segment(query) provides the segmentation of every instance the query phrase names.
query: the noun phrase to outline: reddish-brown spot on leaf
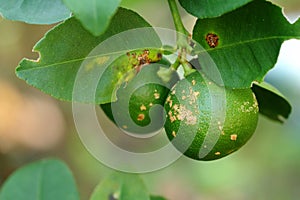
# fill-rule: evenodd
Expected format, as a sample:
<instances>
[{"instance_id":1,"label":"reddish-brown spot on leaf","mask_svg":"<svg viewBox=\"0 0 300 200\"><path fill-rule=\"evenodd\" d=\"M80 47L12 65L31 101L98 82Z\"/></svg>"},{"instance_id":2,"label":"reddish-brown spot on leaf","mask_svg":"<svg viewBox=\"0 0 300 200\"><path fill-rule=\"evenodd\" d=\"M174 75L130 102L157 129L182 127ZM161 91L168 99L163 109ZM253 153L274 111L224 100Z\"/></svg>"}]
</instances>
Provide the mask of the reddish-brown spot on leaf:
<instances>
[{"instance_id":1,"label":"reddish-brown spot on leaf","mask_svg":"<svg viewBox=\"0 0 300 200\"><path fill-rule=\"evenodd\" d=\"M218 46L218 43L219 39L218 35L217 35L213 33L208 33L206 37L206 40L208 44L211 48L214 48Z\"/></svg>"}]
</instances>

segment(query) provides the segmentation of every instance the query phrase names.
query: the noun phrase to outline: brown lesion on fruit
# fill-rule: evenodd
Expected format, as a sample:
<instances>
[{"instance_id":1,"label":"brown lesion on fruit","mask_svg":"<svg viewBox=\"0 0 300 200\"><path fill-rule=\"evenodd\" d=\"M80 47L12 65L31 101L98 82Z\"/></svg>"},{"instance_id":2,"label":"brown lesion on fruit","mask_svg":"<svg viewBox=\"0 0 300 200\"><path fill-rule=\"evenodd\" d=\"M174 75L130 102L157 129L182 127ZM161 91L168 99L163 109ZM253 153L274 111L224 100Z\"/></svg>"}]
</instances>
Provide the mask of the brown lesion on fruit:
<instances>
[{"instance_id":1,"label":"brown lesion on fruit","mask_svg":"<svg viewBox=\"0 0 300 200\"><path fill-rule=\"evenodd\" d=\"M209 33L205 36L207 37L205 38L207 42L210 47L210 48L214 48L218 46L219 42L219 36L217 34L213 33Z\"/></svg>"},{"instance_id":2,"label":"brown lesion on fruit","mask_svg":"<svg viewBox=\"0 0 300 200\"><path fill-rule=\"evenodd\" d=\"M145 115L141 113L141 114L138 115L137 120L139 121L143 121L145 119Z\"/></svg>"},{"instance_id":3,"label":"brown lesion on fruit","mask_svg":"<svg viewBox=\"0 0 300 200\"><path fill-rule=\"evenodd\" d=\"M230 138L232 141L236 141L237 139L237 134L232 134L231 136L230 134Z\"/></svg>"}]
</instances>

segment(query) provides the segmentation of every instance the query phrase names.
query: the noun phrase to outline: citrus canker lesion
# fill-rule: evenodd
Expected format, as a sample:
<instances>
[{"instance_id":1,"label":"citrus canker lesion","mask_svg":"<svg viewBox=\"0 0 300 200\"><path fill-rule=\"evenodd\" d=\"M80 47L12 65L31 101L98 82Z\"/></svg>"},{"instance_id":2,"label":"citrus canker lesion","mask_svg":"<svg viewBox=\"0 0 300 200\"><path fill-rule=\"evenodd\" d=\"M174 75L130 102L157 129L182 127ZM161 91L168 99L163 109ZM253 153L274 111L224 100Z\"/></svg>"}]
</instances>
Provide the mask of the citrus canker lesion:
<instances>
[{"instance_id":1,"label":"citrus canker lesion","mask_svg":"<svg viewBox=\"0 0 300 200\"><path fill-rule=\"evenodd\" d=\"M237 150L241 147L250 139L256 128L258 119L258 104L254 94L250 88L244 89L231 89L219 86L207 78L199 71L190 74L181 80L175 70L170 74L168 71L170 63L163 59L162 61L156 63L143 66L134 78L130 81L122 85L117 91L117 101L112 103L102 104L101 107L107 116L119 127L127 132L135 134L146 134L155 132L164 127L167 135L169 139L176 148L186 156L196 160L215 160L226 156ZM171 76L166 78L164 74L168 74ZM162 73L165 77L160 77Z\"/></svg>"},{"instance_id":2,"label":"citrus canker lesion","mask_svg":"<svg viewBox=\"0 0 300 200\"><path fill-rule=\"evenodd\" d=\"M165 103L166 118L165 129L168 137L172 142L175 147L185 155L193 159L200 160L214 160L228 155L237 150L248 141L256 129L258 118L258 105L254 95L250 89L230 89L218 86L213 82L206 78L200 72L194 72L186 77L185 79L181 80L173 87L168 96Z\"/></svg>"}]
</instances>

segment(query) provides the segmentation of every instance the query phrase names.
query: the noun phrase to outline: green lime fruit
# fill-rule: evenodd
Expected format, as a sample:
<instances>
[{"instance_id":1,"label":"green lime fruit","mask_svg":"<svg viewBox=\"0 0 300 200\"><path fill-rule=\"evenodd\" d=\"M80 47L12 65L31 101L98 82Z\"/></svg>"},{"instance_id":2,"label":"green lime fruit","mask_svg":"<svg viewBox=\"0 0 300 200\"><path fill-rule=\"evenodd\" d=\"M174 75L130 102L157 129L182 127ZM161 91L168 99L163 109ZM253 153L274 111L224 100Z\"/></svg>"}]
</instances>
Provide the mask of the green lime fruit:
<instances>
[{"instance_id":1,"label":"green lime fruit","mask_svg":"<svg viewBox=\"0 0 300 200\"><path fill-rule=\"evenodd\" d=\"M166 70L170 66L162 62L157 63L153 63L142 67L141 71L129 82L122 85L117 92L117 101L115 102L100 105L105 114L120 128L127 132L135 134L146 134L155 132L163 128L165 119L163 106L170 89L179 79L179 77L176 71L170 70L168 82L165 82L157 73L162 69Z\"/></svg>"},{"instance_id":2,"label":"green lime fruit","mask_svg":"<svg viewBox=\"0 0 300 200\"><path fill-rule=\"evenodd\" d=\"M164 106L167 114L165 128L168 138L176 148L186 156L196 160L213 160L221 158L228 155L242 147L250 138L253 134L256 128L258 119L258 104L255 96L250 89L230 89L219 86L198 72L194 72L178 82L171 90L167 98Z\"/></svg>"}]
</instances>

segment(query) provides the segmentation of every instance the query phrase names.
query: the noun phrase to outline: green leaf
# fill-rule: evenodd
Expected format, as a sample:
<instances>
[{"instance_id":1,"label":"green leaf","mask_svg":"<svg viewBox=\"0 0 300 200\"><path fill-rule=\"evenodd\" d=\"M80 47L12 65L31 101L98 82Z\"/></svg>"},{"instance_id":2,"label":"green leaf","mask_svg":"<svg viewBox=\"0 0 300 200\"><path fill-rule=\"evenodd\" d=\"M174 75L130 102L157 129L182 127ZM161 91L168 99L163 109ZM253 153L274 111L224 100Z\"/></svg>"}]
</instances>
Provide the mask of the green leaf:
<instances>
[{"instance_id":1,"label":"green leaf","mask_svg":"<svg viewBox=\"0 0 300 200\"><path fill-rule=\"evenodd\" d=\"M168 200L166 198L159 196L155 196L151 195L150 198L150 200Z\"/></svg>"},{"instance_id":2,"label":"green leaf","mask_svg":"<svg viewBox=\"0 0 300 200\"><path fill-rule=\"evenodd\" d=\"M91 200L100 200L104 199L111 200L150 200L149 196L150 196L143 182L139 176L135 174L130 174L118 172L115 172L102 181L96 188L93 193L90 199Z\"/></svg>"},{"instance_id":3,"label":"green leaf","mask_svg":"<svg viewBox=\"0 0 300 200\"><path fill-rule=\"evenodd\" d=\"M270 85L265 82L263 82L259 84L253 84L253 85L252 89L256 96L259 105L259 109L260 113L264 115L273 120L283 123L285 118L286 120L291 112L291 106L289 102L287 100L277 89Z\"/></svg>"},{"instance_id":4,"label":"green leaf","mask_svg":"<svg viewBox=\"0 0 300 200\"><path fill-rule=\"evenodd\" d=\"M46 159L48 160L43 160L33 163L27 165L21 168L16 171L7 179L2 188L0 194L0 200L19 200L23 199L38 200L55 200L53 199L62 200L79 200L79 196L74 179L70 171L66 165L59 160L51 159Z\"/></svg>"},{"instance_id":5,"label":"green leaf","mask_svg":"<svg viewBox=\"0 0 300 200\"><path fill-rule=\"evenodd\" d=\"M290 24L283 15L280 8L268 2L259 0L248 4L241 8L217 18L209 19L198 19L193 31L193 39L199 42L202 47L196 46L196 53L202 69L207 75L219 84L223 83L218 78L211 63L212 58L224 82L225 86L233 88L250 88L253 81L261 82L268 71L275 66L281 45L284 41L293 38L300 38L300 21L294 24Z\"/></svg>"},{"instance_id":6,"label":"green leaf","mask_svg":"<svg viewBox=\"0 0 300 200\"><path fill-rule=\"evenodd\" d=\"M71 14L67 7L63 4L61 0L51 0L47 1L43 0L0 0L0 13L2 13L3 17L10 20L14 20L21 21L32 24L50 24L58 22L63 20L69 18Z\"/></svg>"},{"instance_id":7,"label":"green leaf","mask_svg":"<svg viewBox=\"0 0 300 200\"><path fill-rule=\"evenodd\" d=\"M179 0L180 3L183 8L189 13L197 17L198 18L208 18L217 17L236 9L254 0Z\"/></svg>"},{"instance_id":8,"label":"green leaf","mask_svg":"<svg viewBox=\"0 0 300 200\"><path fill-rule=\"evenodd\" d=\"M112 67L105 68L105 64L110 63L116 58L126 55L127 48L135 49L149 47L157 47L161 46L160 41L152 28L148 28L139 35L136 34L140 32L129 31L135 35L125 35L126 38L116 36L112 36L121 32L132 29L151 26L146 21L137 14L132 11L122 8L120 8L112 19L111 23L105 33L98 37L95 37L85 30L75 18L68 19L64 23L60 24L46 34L35 46L34 50L40 53L40 57L38 61L23 59L20 63L16 70L17 76L33 86L52 96L62 100L96 103L98 104L110 102L113 91L111 90L119 84L114 78L112 83L107 76L102 76L102 80L98 83L99 77L99 73L106 69L106 71L112 71ZM78 86L82 93L72 100L73 88L76 80L82 80L82 84ZM96 93L89 93L95 81L99 84ZM97 46L105 40L106 45ZM114 74L120 72L115 69ZM121 70L122 74L128 71ZM111 38L109 41L105 39ZM84 67L80 68L81 64Z\"/></svg>"},{"instance_id":9,"label":"green leaf","mask_svg":"<svg viewBox=\"0 0 300 200\"><path fill-rule=\"evenodd\" d=\"M64 2L67 6L74 14L76 18L80 21L85 28L93 34L93 35L98 36L103 33L108 26L111 18L116 11L121 1L122 0L84 0L86 1L78 0L63 0Z\"/></svg>"},{"instance_id":10,"label":"green leaf","mask_svg":"<svg viewBox=\"0 0 300 200\"><path fill-rule=\"evenodd\" d=\"M113 102L117 101L117 96L116 92L119 87L124 83L125 83L124 87L127 87L129 82L136 76L138 68L140 68L145 65L144 60L138 60L146 55L147 59L151 59L151 62L158 62L161 58L162 52L158 49L148 49L147 51L143 50L137 50L130 52L125 53L112 62L105 70L102 75L98 83L97 91L96 96L96 102L106 102L104 103ZM90 102L94 97L90 95L91 93L89 89L84 90L80 89L80 93L79 96L75 96L76 99L80 99L85 102ZM95 77L94 73L95 74L101 74L96 72L98 70L93 70L95 71L90 71L87 75L83 72L81 77L81 81L84 85L77 86L76 88L85 88L86 83L86 79L94 80L89 76ZM95 69L99 68L99 63L92 63L95 65ZM91 66L89 62L87 66ZM89 84L93 86L93 83Z\"/></svg>"}]
</instances>

